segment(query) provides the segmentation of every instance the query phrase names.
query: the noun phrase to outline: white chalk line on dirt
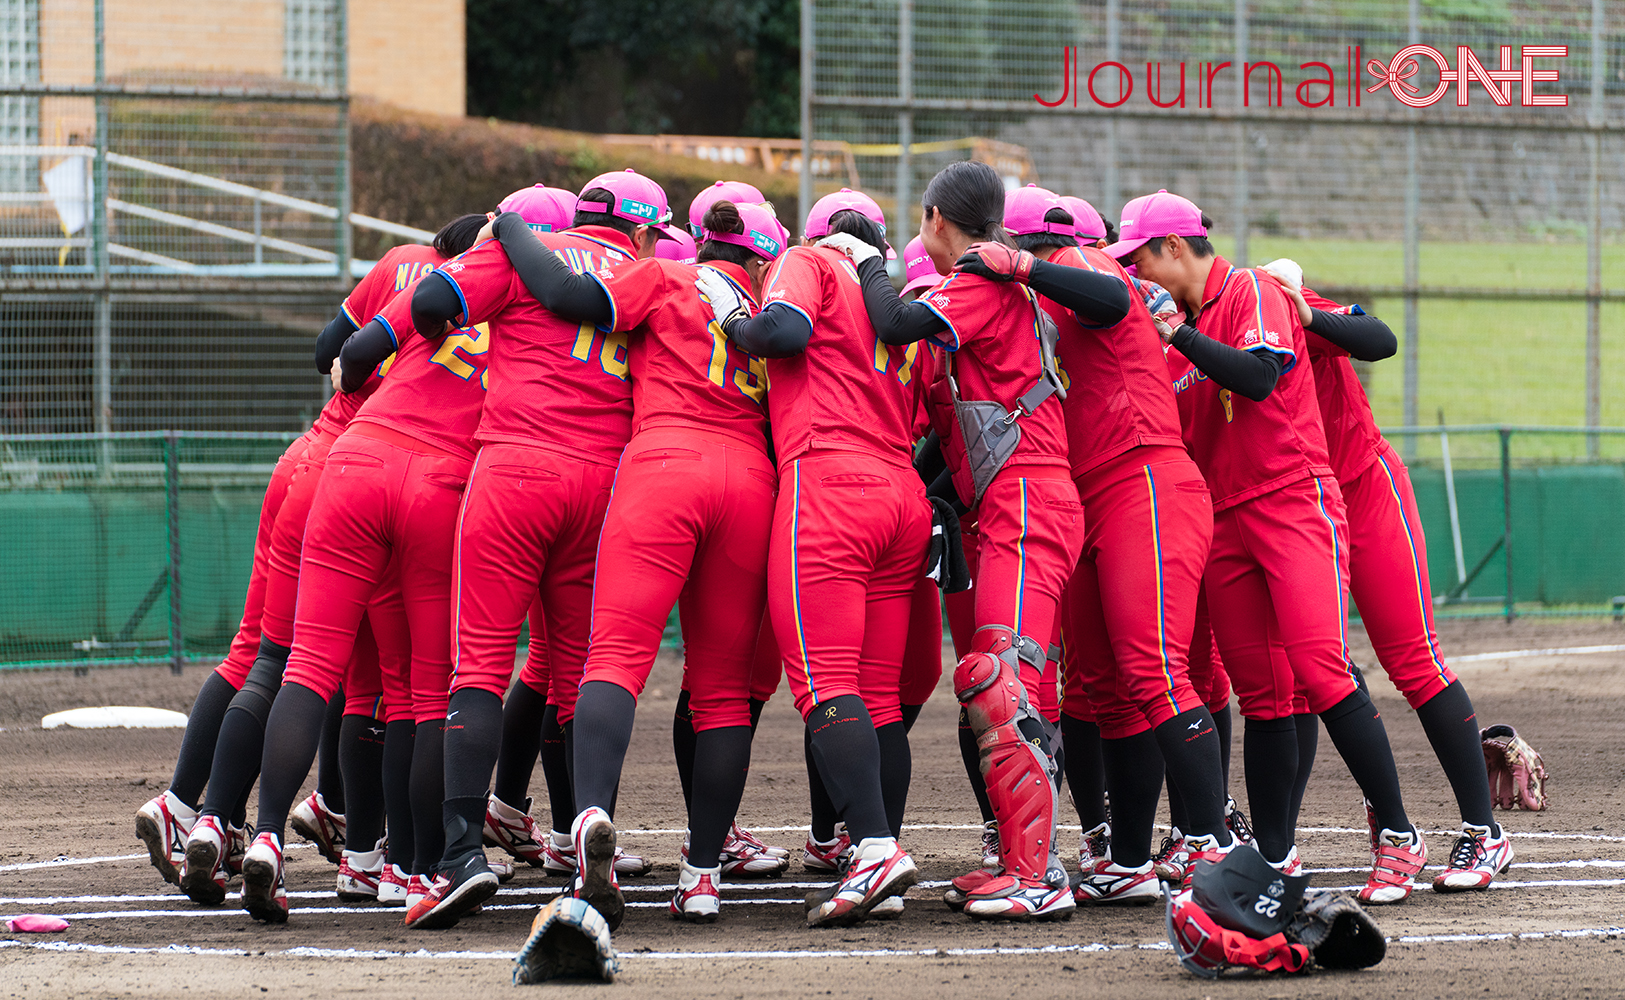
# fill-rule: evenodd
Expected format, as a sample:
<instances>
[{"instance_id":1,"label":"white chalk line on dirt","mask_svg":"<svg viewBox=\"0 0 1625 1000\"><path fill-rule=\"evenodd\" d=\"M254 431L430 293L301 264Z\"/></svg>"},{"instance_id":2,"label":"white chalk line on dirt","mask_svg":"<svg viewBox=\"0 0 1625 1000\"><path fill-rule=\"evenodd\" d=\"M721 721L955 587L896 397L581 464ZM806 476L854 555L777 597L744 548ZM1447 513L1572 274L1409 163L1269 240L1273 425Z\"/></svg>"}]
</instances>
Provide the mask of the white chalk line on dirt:
<instances>
[{"instance_id":1,"label":"white chalk line on dirt","mask_svg":"<svg viewBox=\"0 0 1625 1000\"><path fill-rule=\"evenodd\" d=\"M858 958L1009 957L1056 954L1086 954L1136 950L1166 951L1171 949L1166 940L1136 943L1110 944L1098 942L1084 944L1013 947L836 950L816 949L680 952L633 951L620 953L620 958L633 960L854 959ZM405 958L453 960L514 960L511 952L471 951L404 951L299 947L273 951L254 951L238 948L207 948L172 944L160 947L118 946L56 941L25 941L0 939L0 948L25 948L50 952L136 955L234 957L370 959ZM1410 946L1511 940L1534 941L1613 937L1625 934L1625 928L1615 926L1550 931L1404 936L1389 939L1390 943Z\"/></svg>"},{"instance_id":2,"label":"white chalk line on dirt","mask_svg":"<svg viewBox=\"0 0 1625 1000\"><path fill-rule=\"evenodd\" d=\"M1453 663L1461 663L1562 655L1581 655L1620 652L1625 652L1625 645L1602 645L1519 650L1452 656L1448 659Z\"/></svg>"},{"instance_id":3,"label":"white chalk line on dirt","mask_svg":"<svg viewBox=\"0 0 1625 1000\"><path fill-rule=\"evenodd\" d=\"M149 909L93 911L59 914L64 920L186 918L233 915L242 912L232 908L198 908L189 909ZM1625 879L1580 879L1566 880L1500 881L1492 883L1488 888L1497 890L1562 888L1573 889L1617 888L1625 885ZM392 908L375 906L340 906L291 907L290 913L295 916L338 914L369 916L387 915ZM805 900L799 898L725 898L720 901L723 906L754 905L802 906ZM491 911L529 909L539 904L527 902L486 904L483 909ZM662 908L668 905L664 900L649 901L627 901L628 908ZM1327 887L1339 891L1356 892L1363 884ZM941 888L947 882L921 883L921 888ZM557 893L556 889L541 889L536 894ZM651 887L644 891L656 891Z\"/></svg>"},{"instance_id":4,"label":"white chalk line on dirt","mask_svg":"<svg viewBox=\"0 0 1625 1000\"><path fill-rule=\"evenodd\" d=\"M62 856L48 861L6 864L0 866L0 871L15 871L90 865L94 864L135 860L148 860L148 854L143 852L124 855L77 858ZM283 850L308 848L314 846L306 843L287 844Z\"/></svg>"},{"instance_id":5,"label":"white chalk line on dirt","mask_svg":"<svg viewBox=\"0 0 1625 1000\"><path fill-rule=\"evenodd\" d=\"M0 906L42 906L179 902L183 897L174 893L155 894L121 894L0 897ZM821 889L830 885L831 881L741 880L727 882L724 887L728 893ZM1525 871L1546 870L1625 869L1625 860L1605 859L1578 859L1565 861L1513 863L1512 868ZM559 893L563 886L518 886L499 888L498 897L552 896ZM676 884L645 884L626 883L620 886L625 894L676 892ZM335 894L328 890L299 890L286 893L289 900L332 900ZM1366 867L1304 868L1308 874L1349 874L1369 871ZM946 880L927 880L916 883L920 889L944 888L950 883ZM240 892L227 893L225 901L228 905L241 900ZM1428 865L1426 871L1444 871L1445 865ZM360 910L371 911L379 908L359 903ZM204 908L196 912L223 912L217 909ZM358 909L351 906L340 911ZM1536 884L1530 882L1508 884Z\"/></svg>"}]
</instances>

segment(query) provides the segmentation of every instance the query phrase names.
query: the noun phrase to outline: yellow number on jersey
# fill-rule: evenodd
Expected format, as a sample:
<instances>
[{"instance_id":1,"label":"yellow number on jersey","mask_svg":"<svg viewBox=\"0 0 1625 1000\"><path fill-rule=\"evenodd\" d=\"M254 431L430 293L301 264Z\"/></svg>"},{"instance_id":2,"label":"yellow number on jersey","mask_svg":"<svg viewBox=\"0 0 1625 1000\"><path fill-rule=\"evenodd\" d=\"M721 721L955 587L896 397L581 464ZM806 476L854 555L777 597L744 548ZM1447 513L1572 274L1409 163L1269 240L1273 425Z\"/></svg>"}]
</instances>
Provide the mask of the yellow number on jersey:
<instances>
[{"instance_id":1,"label":"yellow number on jersey","mask_svg":"<svg viewBox=\"0 0 1625 1000\"><path fill-rule=\"evenodd\" d=\"M765 359L750 357L748 369L736 367L733 377L733 384L744 395L761 405L767 390L767 370ZM727 386L727 366L729 355L729 343L719 324L714 319L709 326L713 339L712 350L708 367L708 377L711 382L720 387Z\"/></svg>"},{"instance_id":2,"label":"yellow number on jersey","mask_svg":"<svg viewBox=\"0 0 1625 1000\"><path fill-rule=\"evenodd\" d=\"M457 355L458 350L469 356L482 356L488 351L490 344L489 328L487 323L480 323L471 329L463 328L458 332L447 336L430 360L465 380L471 377L476 370L473 365Z\"/></svg>"},{"instance_id":3,"label":"yellow number on jersey","mask_svg":"<svg viewBox=\"0 0 1625 1000\"><path fill-rule=\"evenodd\" d=\"M903 348L903 358L898 368L897 377L900 384L907 386L912 378L912 370L919 353L919 342L915 341ZM888 370L891 358L890 349L877 338L874 356L874 370L883 373Z\"/></svg>"},{"instance_id":4,"label":"yellow number on jersey","mask_svg":"<svg viewBox=\"0 0 1625 1000\"><path fill-rule=\"evenodd\" d=\"M1233 402L1233 394L1231 390L1222 388L1219 392L1219 398L1224 410L1226 422L1233 422L1234 417Z\"/></svg>"}]
</instances>

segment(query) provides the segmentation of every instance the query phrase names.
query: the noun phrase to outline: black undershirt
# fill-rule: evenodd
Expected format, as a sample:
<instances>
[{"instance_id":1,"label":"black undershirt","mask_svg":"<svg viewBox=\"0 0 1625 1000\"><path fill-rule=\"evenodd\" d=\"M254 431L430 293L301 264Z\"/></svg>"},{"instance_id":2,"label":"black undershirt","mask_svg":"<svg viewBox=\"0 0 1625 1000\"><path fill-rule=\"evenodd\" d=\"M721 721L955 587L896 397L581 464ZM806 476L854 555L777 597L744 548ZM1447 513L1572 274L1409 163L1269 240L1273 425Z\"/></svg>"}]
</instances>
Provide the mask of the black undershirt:
<instances>
[{"instance_id":1,"label":"black undershirt","mask_svg":"<svg viewBox=\"0 0 1625 1000\"><path fill-rule=\"evenodd\" d=\"M559 256L538 240L517 212L504 212L494 221L494 230L512 266L534 298L547 310L556 315L606 328L613 320L613 306L602 286L591 277L573 272Z\"/></svg>"},{"instance_id":2,"label":"black undershirt","mask_svg":"<svg viewBox=\"0 0 1625 1000\"><path fill-rule=\"evenodd\" d=\"M1282 361L1275 353L1263 348L1245 351L1215 341L1186 324L1182 324L1175 332L1171 343L1200 371L1218 385L1255 401L1263 401L1272 393L1282 371Z\"/></svg>"},{"instance_id":3,"label":"black undershirt","mask_svg":"<svg viewBox=\"0 0 1625 1000\"><path fill-rule=\"evenodd\" d=\"M1375 362L1391 357L1397 352L1397 338L1388 325L1376 317L1366 314L1341 314L1311 308L1311 321L1305 328L1349 353L1351 357L1362 361Z\"/></svg>"}]
</instances>

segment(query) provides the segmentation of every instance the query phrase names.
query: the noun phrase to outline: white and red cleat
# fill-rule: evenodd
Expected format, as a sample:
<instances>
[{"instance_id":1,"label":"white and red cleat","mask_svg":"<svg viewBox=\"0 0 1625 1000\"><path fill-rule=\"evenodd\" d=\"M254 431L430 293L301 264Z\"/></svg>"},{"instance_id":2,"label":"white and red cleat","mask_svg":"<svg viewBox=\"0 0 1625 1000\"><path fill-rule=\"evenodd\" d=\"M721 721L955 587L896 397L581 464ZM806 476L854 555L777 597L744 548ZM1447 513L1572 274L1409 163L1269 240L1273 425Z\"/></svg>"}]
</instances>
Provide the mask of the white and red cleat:
<instances>
[{"instance_id":1,"label":"white and red cleat","mask_svg":"<svg viewBox=\"0 0 1625 1000\"><path fill-rule=\"evenodd\" d=\"M1376 905L1397 903L1406 900L1415 888L1415 879L1426 865L1427 853L1425 842L1415 829L1402 833L1385 828L1379 833L1379 845L1374 856L1372 873L1366 885L1359 890L1358 895L1362 901Z\"/></svg>"},{"instance_id":2,"label":"white and red cleat","mask_svg":"<svg viewBox=\"0 0 1625 1000\"><path fill-rule=\"evenodd\" d=\"M1434 878L1433 889L1437 892L1460 892L1486 889L1496 877L1510 866L1514 856L1510 840L1503 827L1498 836L1491 837L1491 828L1464 823L1462 834L1455 843L1445 870Z\"/></svg>"},{"instance_id":3,"label":"white and red cleat","mask_svg":"<svg viewBox=\"0 0 1625 1000\"><path fill-rule=\"evenodd\" d=\"M1304 867L1295 844L1281 862L1267 862L1282 874L1290 877L1301 874Z\"/></svg>"},{"instance_id":4,"label":"white and red cleat","mask_svg":"<svg viewBox=\"0 0 1625 1000\"><path fill-rule=\"evenodd\" d=\"M386 864L379 878L377 900L380 905L393 907L406 905L410 877L404 869L397 865Z\"/></svg>"},{"instance_id":5,"label":"white and red cleat","mask_svg":"<svg viewBox=\"0 0 1625 1000\"><path fill-rule=\"evenodd\" d=\"M844 824L837 822L834 827L834 837L828 841L819 841L813 838L810 833L803 850L802 860L804 868L810 871L839 871L843 857L852 846Z\"/></svg>"},{"instance_id":6,"label":"white and red cleat","mask_svg":"<svg viewBox=\"0 0 1625 1000\"><path fill-rule=\"evenodd\" d=\"M852 856L839 881L827 890L817 890L807 895L807 920L809 926L842 926L863 920L874 906L883 899L904 893L918 881L918 871L912 859L891 837L865 839L854 846Z\"/></svg>"},{"instance_id":7,"label":"white and red cleat","mask_svg":"<svg viewBox=\"0 0 1625 1000\"><path fill-rule=\"evenodd\" d=\"M204 813L192 827L186 846L185 860L179 882L180 887L193 901L204 905L217 906L225 901L227 876L224 866L227 835L220 817Z\"/></svg>"},{"instance_id":8,"label":"white and red cleat","mask_svg":"<svg viewBox=\"0 0 1625 1000\"><path fill-rule=\"evenodd\" d=\"M965 913L976 919L1015 921L1049 921L1070 919L1076 909L1072 888L1068 885L1056 886L1043 881L1006 874L1001 874L989 880L969 895L964 908Z\"/></svg>"},{"instance_id":9,"label":"white and red cleat","mask_svg":"<svg viewBox=\"0 0 1625 1000\"><path fill-rule=\"evenodd\" d=\"M375 902L379 900L382 877L386 867L383 849L368 852L344 851L336 880L336 894L342 902Z\"/></svg>"},{"instance_id":10,"label":"white and red cleat","mask_svg":"<svg viewBox=\"0 0 1625 1000\"><path fill-rule=\"evenodd\" d=\"M602 808L593 806L578 815L572 825L572 837L580 870L577 876L574 895L588 903L601 914L612 931L620 925L625 913L625 900L618 883L616 864L617 856L617 833L611 820Z\"/></svg>"},{"instance_id":11,"label":"white and red cleat","mask_svg":"<svg viewBox=\"0 0 1625 1000\"><path fill-rule=\"evenodd\" d=\"M511 856L532 866L546 868L547 833L540 829L535 819L528 814L531 800L527 799L524 810L516 809L492 794L489 798L484 820L483 837L487 844L498 847ZM556 874L566 874L574 869L573 860L568 869Z\"/></svg>"},{"instance_id":12,"label":"white and red cleat","mask_svg":"<svg viewBox=\"0 0 1625 1000\"><path fill-rule=\"evenodd\" d=\"M310 796L300 802L291 812L289 820L294 831L314 844L323 857L334 864L340 864L345 840L345 819L343 813L335 813L329 809L319 792L313 792Z\"/></svg>"},{"instance_id":13,"label":"white and red cleat","mask_svg":"<svg viewBox=\"0 0 1625 1000\"><path fill-rule=\"evenodd\" d=\"M680 864L676 891L670 904L670 913L673 918L696 923L712 923L718 918L720 903L720 880L723 866L708 868L695 868L684 860Z\"/></svg>"},{"instance_id":14,"label":"white and red cleat","mask_svg":"<svg viewBox=\"0 0 1625 1000\"><path fill-rule=\"evenodd\" d=\"M268 923L285 923L288 918L288 905L285 886L282 846L274 833L266 832L257 835L244 856L242 900L243 907L253 919Z\"/></svg>"},{"instance_id":15,"label":"white and red cleat","mask_svg":"<svg viewBox=\"0 0 1625 1000\"><path fill-rule=\"evenodd\" d=\"M187 840L198 816L198 811L187 805L171 792L166 790L143 805L136 813L136 834L148 849L150 862L165 881L178 886L180 882L180 868L184 862Z\"/></svg>"},{"instance_id":16,"label":"white and red cleat","mask_svg":"<svg viewBox=\"0 0 1625 1000\"><path fill-rule=\"evenodd\" d=\"M1073 898L1078 905L1121 904L1145 904L1161 899L1161 887L1153 865L1149 860L1137 868L1120 866L1107 858L1094 860L1073 883Z\"/></svg>"}]
</instances>

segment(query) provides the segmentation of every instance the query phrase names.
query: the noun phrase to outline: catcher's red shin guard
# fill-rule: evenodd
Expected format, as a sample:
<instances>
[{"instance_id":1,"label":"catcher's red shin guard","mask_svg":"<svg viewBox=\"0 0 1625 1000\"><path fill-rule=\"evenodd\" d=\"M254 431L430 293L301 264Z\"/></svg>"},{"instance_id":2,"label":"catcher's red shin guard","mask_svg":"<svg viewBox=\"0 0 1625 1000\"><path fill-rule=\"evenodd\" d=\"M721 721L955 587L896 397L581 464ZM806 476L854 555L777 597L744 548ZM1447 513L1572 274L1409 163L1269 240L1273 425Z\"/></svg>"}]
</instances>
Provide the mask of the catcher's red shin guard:
<instances>
[{"instance_id":1,"label":"catcher's red shin guard","mask_svg":"<svg viewBox=\"0 0 1625 1000\"><path fill-rule=\"evenodd\" d=\"M973 634L968 654L957 665L953 679L956 696L963 706L978 746L980 768L999 828L1001 860L1007 875L1044 881L1054 849L1057 802L1054 760L1019 728L1024 721L1033 732L1042 732L1042 719L1029 701L1018 675L1018 654L1029 649L1041 664L1045 647L1002 626L984 626Z\"/></svg>"}]
</instances>

